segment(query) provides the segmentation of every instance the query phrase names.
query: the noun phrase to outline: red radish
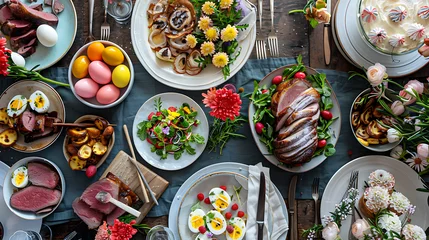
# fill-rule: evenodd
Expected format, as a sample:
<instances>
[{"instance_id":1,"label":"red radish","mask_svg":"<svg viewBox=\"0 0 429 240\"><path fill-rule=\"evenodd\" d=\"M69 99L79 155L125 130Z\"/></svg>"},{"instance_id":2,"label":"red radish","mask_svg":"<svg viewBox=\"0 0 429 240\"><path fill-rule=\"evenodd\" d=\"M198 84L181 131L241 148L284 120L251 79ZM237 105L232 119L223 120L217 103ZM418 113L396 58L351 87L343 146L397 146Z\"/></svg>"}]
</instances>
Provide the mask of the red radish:
<instances>
[{"instance_id":1,"label":"red radish","mask_svg":"<svg viewBox=\"0 0 429 240\"><path fill-rule=\"evenodd\" d=\"M148 115L148 120L150 121L155 114L156 113L152 112Z\"/></svg>"},{"instance_id":2,"label":"red radish","mask_svg":"<svg viewBox=\"0 0 429 240\"><path fill-rule=\"evenodd\" d=\"M204 194L202 193L198 193L197 197L199 201L203 201L204 199Z\"/></svg>"},{"instance_id":3,"label":"red radish","mask_svg":"<svg viewBox=\"0 0 429 240\"><path fill-rule=\"evenodd\" d=\"M227 232L230 233L234 232L234 227L230 225L229 224L226 228Z\"/></svg>"},{"instance_id":4,"label":"red radish","mask_svg":"<svg viewBox=\"0 0 429 240\"><path fill-rule=\"evenodd\" d=\"M231 220L232 214L233 213L228 212L225 214L225 218L229 220L230 218Z\"/></svg>"},{"instance_id":5,"label":"red radish","mask_svg":"<svg viewBox=\"0 0 429 240\"><path fill-rule=\"evenodd\" d=\"M201 234L203 234L207 231L206 230L205 226L200 226L199 229L198 229Z\"/></svg>"},{"instance_id":6,"label":"red radish","mask_svg":"<svg viewBox=\"0 0 429 240\"><path fill-rule=\"evenodd\" d=\"M204 203L209 204L211 204L211 202L209 198L208 197L204 199Z\"/></svg>"},{"instance_id":7,"label":"red radish","mask_svg":"<svg viewBox=\"0 0 429 240\"><path fill-rule=\"evenodd\" d=\"M245 213L242 211L238 211L237 216L241 218L244 217Z\"/></svg>"},{"instance_id":8,"label":"red radish","mask_svg":"<svg viewBox=\"0 0 429 240\"><path fill-rule=\"evenodd\" d=\"M323 118L327 120L331 120L333 117L332 113L331 112L327 110L324 110L320 112L320 113L322 117Z\"/></svg>"},{"instance_id":9,"label":"red radish","mask_svg":"<svg viewBox=\"0 0 429 240\"><path fill-rule=\"evenodd\" d=\"M88 166L86 170L86 176L89 178L93 177L96 173L97 172L97 168L93 165L89 166Z\"/></svg>"},{"instance_id":10,"label":"red radish","mask_svg":"<svg viewBox=\"0 0 429 240\"><path fill-rule=\"evenodd\" d=\"M278 85L279 84L283 81L283 77L280 75L276 76L272 79L272 84Z\"/></svg>"},{"instance_id":11,"label":"red radish","mask_svg":"<svg viewBox=\"0 0 429 240\"><path fill-rule=\"evenodd\" d=\"M267 89L263 89L261 92L263 93L261 94L264 94L268 92L268 90Z\"/></svg>"},{"instance_id":12,"label":"red radish","mask_svg":"<svg viewBox=\"0 0 429 240\"><path fill-rule=\"evenodd\" d=\"M306 77L306 74L303 72L297 72L294 76L294 78L303 79L307 78Z\"/></svg>"},{"instance_id":13,"label":"red radish","mask_svg":"<svg viewBox=\"0 0 429 240\"><path fill-rule=\"evenodd\" d=\"M317 146L318 148L322 148L326 146L327 145L327 141L324 139L322 139L318 141L318 145Z\"/></svg>"},{"instance_id":14,"label":"red radish","mask_svg":"<svg viewBox=\"0 0 429 240\"><path fill-rule=\"evenodd\" d=\"M174 107L169 107L168 110L170 110L171 112L175 112L178 110Z\"/></svg>"},{"instance_id":15,"label":"red radish","mask_svg":"<svg viewBox=\"0 0 429 240\"><path fill-rule=\"evenodd\" d=\"M255 129L257 133L257 134L261 135L263 131L264 127L263 123L259 122L255 124Z\"/></svg>"},{"instance_id":16,"label":"red radish","mask_svg":"<svg viewBox=\"0 0 429 240\"><path fill-rule=\"evenodd\" d=\"M225 191L227 190L227 187L222 185L222 186L219 187Z\"/></svg>"},{"instance_id":17,"label":"red radish","mask_svg":"<svg viewBox=\"0 0 429 240\"><path fill-rule=\"evenodd\" d=\"M238 210L239 207L238 204L237 205L236 203L232 205L231 209L234 211Z\"/></svg>"}]
</instances>

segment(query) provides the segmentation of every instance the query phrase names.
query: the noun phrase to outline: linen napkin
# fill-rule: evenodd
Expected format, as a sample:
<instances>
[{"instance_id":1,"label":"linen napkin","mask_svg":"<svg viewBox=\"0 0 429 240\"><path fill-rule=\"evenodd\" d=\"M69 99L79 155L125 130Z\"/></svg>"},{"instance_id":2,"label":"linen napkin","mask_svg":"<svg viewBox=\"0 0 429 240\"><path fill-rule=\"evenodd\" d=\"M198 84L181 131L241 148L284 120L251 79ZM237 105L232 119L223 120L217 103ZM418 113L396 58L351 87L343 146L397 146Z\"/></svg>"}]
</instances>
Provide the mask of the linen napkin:
<instances>
[{"instance_id":1,"label":"linen napkin","mask_svg":"<svg viewBox=\"0 0 429 240\"><path fill-rule=\"evenodd\" d=\"M263 171L266 179L266 200L265 209L264 240L278 240L288 229L288 223L281 208L283 200L279 198L274 189L274 187L270 179L269 168L263 167L261 162L254 166L249 165L248 196L247 208L248 216L246 236L246 240L255 240L258 233L258 226L256 222L256 218L259 194L260 176L260 172Z\"/></svg>"},{"instance_id":2,"label":"linen napkin","mask_svg":"<svg viewBox=\"0 0 429 240\"><path fill-rule=\"evenodd\" d=\"M246 7L240 7L245 15L237 25L249 24L248 28L244 30L240 30L238 34L237 41L240 42L246 38L252 29L255 25L256 21L256 12L255 7L252 3L248 2L251 6L251 8L250 9ZM245 1L246 0L241 0L241 2Z\"/></svg>"}]
</instances>

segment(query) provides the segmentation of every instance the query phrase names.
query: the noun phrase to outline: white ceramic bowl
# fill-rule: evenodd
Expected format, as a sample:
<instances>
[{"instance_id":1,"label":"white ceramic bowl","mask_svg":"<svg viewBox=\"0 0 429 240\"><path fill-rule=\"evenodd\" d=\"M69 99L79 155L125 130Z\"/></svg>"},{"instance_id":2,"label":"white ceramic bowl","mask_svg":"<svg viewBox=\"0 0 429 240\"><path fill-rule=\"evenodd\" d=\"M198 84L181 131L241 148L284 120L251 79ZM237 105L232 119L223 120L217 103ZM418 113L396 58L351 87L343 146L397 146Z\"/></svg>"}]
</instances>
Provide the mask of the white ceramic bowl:
<instances>
[{"instance_id":1,"label":"white ceramic bowl","mask_svg":"<svg viewBox=\"0 0 429 240\"><path fill-rule=\"evenodd\" d=\"M50 215L51 213L55 211L62 201L66 191L66 187L65 180L64 176L59 167L54 163L44 158L38 157L27 157L18 161L10 167L9 171L6 173L5 178L3 184L3 194L5 202L9 209L16 215L24 219L31 220L41 219L46 217ZM14 170L21 166L28 164L30 162L40 162L49 165L55 169L59 175L60 179L61 191L61 196L60 200L57 205L53 207L53 208L50 212L39 214L37 214L30 212L18 210L10 206L10 199L13 193L16 188L12 184L10 179Z\"/></svg>"},{"instance_id":2,"label":"white ceramic bowl","mask_svg":"<svg viewBox=\"0 0 429 240\"><path fill-rule=\"evenodd\" d=\"M128 95L132 89L134 81L134 70L132 62L128 55L121 47L114 43L109 41L97 40L97 42L103 43L105 47L114 46L121 50L124 55L125 59L122 64L126 65L130 71L130 81L128 85L124 88L120 89L120 95L118 99L114 102L109 104L101 104L97 101L95 97L88 99L83 98L76 94L74 86L79 79L74 77L72 73L72 67L75 60L79 57L83 55L87 55L86 52L88 47L92 42L85 45L78 50L73 57L70 63L68 71L68 78L71 90L77 99L84 104L90 107L99 109L103 109L112 107L117 105L123 101ZM114 67L109 66L112 72ZM85 77L89 77L89 73L88 75Z\"/></svg>"}]
</instances>

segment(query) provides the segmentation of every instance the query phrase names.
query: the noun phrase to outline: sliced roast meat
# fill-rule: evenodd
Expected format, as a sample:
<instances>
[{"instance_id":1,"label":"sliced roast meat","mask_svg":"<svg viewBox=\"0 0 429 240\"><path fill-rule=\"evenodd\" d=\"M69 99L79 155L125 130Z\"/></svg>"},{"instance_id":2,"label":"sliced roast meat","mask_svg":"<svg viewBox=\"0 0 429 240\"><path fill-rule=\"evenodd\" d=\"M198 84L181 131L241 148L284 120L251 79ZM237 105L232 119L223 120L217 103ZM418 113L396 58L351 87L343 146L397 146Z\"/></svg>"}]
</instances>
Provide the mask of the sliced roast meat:
<instances>
[{"instance_id":1,"label":"sliced roast meat","mask_svg":"<svg viewBox=\"0 0 429 240\"><path fill-rule=\"evenodd\" d=\"M296 121L290 125L283 126L279 132L277 139L283 139L294 133L298 130L303 126L311 126L312 124L311 120L313 119L310 117L305 117L307 118L302 118Z\"/></svg>"},{"instance_id":2,"label":"sliced roast meat","mask_svg":"<svg viewBox=\"0 0 429 240\"><path fill-rule=\"evenodd\" d=\"M55 27L58 23L58 19L54 14L46 12L43 12L33 9L22 3L18 0L10 0L9 5L9 7L13 15L17 18L27 20L37 25L46 24L50 25Z\"/></svg>"},{"instance_id":3,"label":"sliced roast meat","mask_svg":"<svg viewBox=\"0 0 429 240\"><path fill-rule=\"evenodd\" d=\"M115 209L115 205L114 205L110 203L102 203L98 201L95 197L100 191L103 191L111 194L111 195L114 199L118 199L119 189L119 185L115 182L107 178L104 178L90 185L83 193L80 199L90 206L90 208L95 209L105 214L109 214Z\"/></svg>"},{"instance_id":4,"label":"sliced roast meat","mask_svg":"<svg viewBox=\"0 0 429 240\"><path fill-rule=\"evenodd\" d=\"M43 5L41 4L33 4L28 7L38 11L43 11Z\"/></svg>"},{"instance_id":5,"label":"sliced roast meat","mask_svg":"<svg viewBox=\"0 0 429 240\"><path fill-rule=\"evenodd\" d=\"M273 96L272 103L272 108L274 112L274 114L278 117L284 110L285 109L290 106L295 99L302 93L306 90L309 89L305 82L301 81L295 81L295 83L284 89L276 96Z\"/></svg>"},{"instance_id":6,"label":"sliced roast meat","mask_svg":"<svg viewBox=\"0 0 429 240\"><path fill-rule=\"evenodd\" d=\"M48 166L42 163L34 162L30 162L28 165L28 173L29 181L34 185L48 188L53 189L58 185L59 181L59 176L57 172L55 170Z\"/></svg>"},{"instance_id":7,"label":"sliced roast meat","mask_svg":"<svg viewBox=\"0 0 429 240\"><path fill-rule=\"evenodd\" d=\"M30 22L23 20L18 20L10 19L12 20L7 20L1 27L1 32L2 30L3 34L13 37L22 35L28 32L30 29L32 25Z\"/></svg>"},{"instance_id":8,"label":"sliced roast meat","mask_svg":"<svg viewBox=\"0 0 429 240\"><path fill-rule=\"evenodd\" d=\"M54 9L57 14L62 12L64 9L64 5L59 1L61 0L55 0L54 5ZM52 0L44 0L44 4L50 6L52 5Z\"/></svg>"},{"instance_id":9,"label":"sliced roast meat","mask_svg":"<svg viewBox=\"0 0 429 240\"><path fill-rule=\"evenodd\" d=\"M36 38L36 30L33 29L20 36L12 37L10 38L10 42L13 49L17 49L27 44L32 40Z\"/></svg>"},{"instance_id":10,"label":"sliced roast meat","mask_svg":"<svg viewBox=\"0 0 429 240\"><path fill-rule=\"evenodd\" d=\"M24 111L18 118L18 128L20 132L24 133L28 133L33 131L35 127L35 120L36 122L35 114L29 111Z\"/></svg>"},{"instance_id":11,"label":"sliced roast meat","mask_svg":"<svg viewBox=\"0 0 429 240\"><path fill-rule=\"evenodd\" d=\"M12 13L7 4L3 4L1 5L0 6L0 26L2 25L8 20L12 19L13 17Z\"/></svg>"},{"instance_id":12,"label":"sliced roast meat","mask_svg":"<svg viewBox=\"0 0 429 240\"><path fill-rule=\"evenodd\" d=\"M38 132L44 132L45 124L45 117L46 119L45 115L36 115L36 119L35 128L34 130Z\"/></svg>"},{"instance_id":13,"label":"sliced roast meat","mask_svg":"<svg viewBox=\"0 0 429 240\"><path fill-rule=\"evenodd\" d=\"M58 204L61 198L61 193L59 190L46 188L32 185L12 194L10 201L11 206L16 209L23 211L37 212L42 209Z\"/></svg>"},{"instance_id":14,"label":"sliced roast meat","mask_svg":"<svg viewBox=\"0 0 429 240\"><path fill-rule=\"evenodd\" d=\"M276 148L274 151L275 154L281 154L291 152L295 152L294 155L297 153L294 151L298 151L297 152L301 151L307 147L309 146L307 145L311 143L314 141L314 137L317 137L317 133L316 129L313 129L313 131L309 132L297 141L291 145L280 148Z\"/></svg>"},{"instance_id":15,"label":"sliced roast meat","mask_svg":"<svg viewBox=\"0 0 429 240\"><path fill-rule=\"evenodd\" d=\"M17 53L24 57L25 58L30 56L36 52L36 50L35 46L30 46L26 47L20 47L17 51Z\"/></svg>"},{"instance_id":16,"label":"sliced roast meat","mask_svg":"<svg viewBox=\"0 0 429 240\"><path fill-rule=\"evenodd\" d=\"M292 134L286 138L279 140L277 140L277 139L273 141L273 144L275 148L281 148L289 146L295 143L305 136L309 133L315 130L313 126L306 126L297 131L296 133Z\"/></svg>"},{"instance_id":17,"label":"sliced roast meat","mask_svg":"<svg viewBox=\"0 0 429 240\"><path fill-rule=\"evenodd\" d=\"M299 81L305 83L308 87L308 88L312 87L311 83L304 79L296 78L294 78L288 81L285 81L281 83L277 86L276 91L280 92L281 91L288 87L294 83Z\"/></svg>"},{"instance_id":18,"label":"sliced roast meat","mask_svg":"<svg viewBox=\"0 0 429 240\"><path fill-rule=\"evenodd\" d=\"M26 134L25 134L24 138L24 142L29 143L52 135L56 132L54 132L54 128L46 127L45 126L44 132L34 132Z\"/></svg>"},{"instance_id":19,"label":"sliced roast meat","mask_svg":"<svg viewBox=\"0 0 429 240\"><path fill-rule=\"evenodd\" d=\"M282 162L286 164L291 164L304 163L310 161L313 155L316 150L317 146L317 139L311 146L303 151L299 154L291 158L287 158L282 156L282 154L276 156L280 162Z\"/></svg>"},{"instance_id":20,"label":"sliced roast meat","mask_svg":"<svg viewBox=\"0 0 429 240\"><path fill-rule=\"evenodd\" d=\"M287 119L285 124L288 125L289 125L298 120L302 118L311 117L315 115L318 115L319 111L319 103L317 102L314 103L309 105L303 109L299 111L297 111L291 114L288 119Z\"/></svg>"},{"instance_id":21,"label":"sliced roast meat","mask_svg":"<svg viewBox=\"0 0 429 240\"><path fill-rule=\"evenodd\" d=\"M75 213L87 224L89 229L94 229L101 225L102 220L104 215L96 210L92 209L83 201L78 198L77 198L72 202L72 207Z\"/></svg>"}]
</instances>

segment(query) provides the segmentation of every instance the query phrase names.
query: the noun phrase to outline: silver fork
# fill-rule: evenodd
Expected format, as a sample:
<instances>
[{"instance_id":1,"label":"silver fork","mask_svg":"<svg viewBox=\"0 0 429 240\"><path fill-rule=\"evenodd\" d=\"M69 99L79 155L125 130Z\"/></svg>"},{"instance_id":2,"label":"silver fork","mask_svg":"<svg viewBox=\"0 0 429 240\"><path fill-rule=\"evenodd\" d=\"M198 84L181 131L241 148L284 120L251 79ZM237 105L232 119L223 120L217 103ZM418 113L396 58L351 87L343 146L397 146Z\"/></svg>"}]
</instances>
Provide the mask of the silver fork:
<instances>
[{"instance_id":1,"label":"silver fork","mask_svg":"<svg viewBox=\"0 0 429 240\"><path fill-rule=\"evenodd\" d=\"M277 35L274 28L274 0L270 0L270 4L271 20L271 30L268 36L268 44L271 56L276 57L280 56L279 55L278 40Z\"/></svg>"},{"instance_id":2,"label":"silver fork","mask_svg":"<svg viewBox=\"0 0 429 240\"><path fill-rule=\"evenodd\" d=\"M71 240L78 234L76 233L78 232L74 231L72 232L65 237L64 240Z\"/></svg>"},{"instance_id":3,"label":"silver fork","mask_svg":"<svg viewBox=\"0 0 429 240\"><path fill-rule=\"evenodd\" d=\"M319 217L318 219L319 211L318 205L319 193L319 178L314 178L312 186L312 197L315 203L315 224L319 224Z\"/></svg>"},{"instance_id":4,"label":"silver fork","mask_svg":"<svg viewBox=\"0 0 429 240\"><path fill-rule=\"evenodd\" d=\"M110 26L107 22L107 16L108 0L104 0L104 21L101 26L101 39L104 40L109 40L110 34Z\"/></svg>"},{"instance_id":5,"label":"silver fork","mask_svg":"<svg viewBox=\"0 0 429 240\"><path fill-rule=\"evenodd\" d=\"M258 0L259 21L260 25L260 31L257 37L256 42L256 47L257 59L265 59L267 58L266 54L265 43L265 39L262 35L262 0Z\"/></svg>"},{"instance_id":6,"label":"silver fork","mask_svg":"<svg viewBox=\"0 0 429 240\"><path fill-rule=\"evenodd\" d=\"M51 3L51 10L54 15L58 18L58 17L55 7L54 9L55 0L52 0Z\"/></svg>"},{"instance_id":7,"label":"silver fork","mask_svg":"<svg viewBox=\"0 0 429 240\"><path fill-rule=\"evenodd\" d=\"M356 239L352 233L352 228L353 224L356 220L356 208L354 204L352 208L351 222L349 230L349 240L356 240ZM358 189L359 176L359 172L357 171L355 174L355 180L353 184L352 188Z\"/></svg>"}]
</instances>

